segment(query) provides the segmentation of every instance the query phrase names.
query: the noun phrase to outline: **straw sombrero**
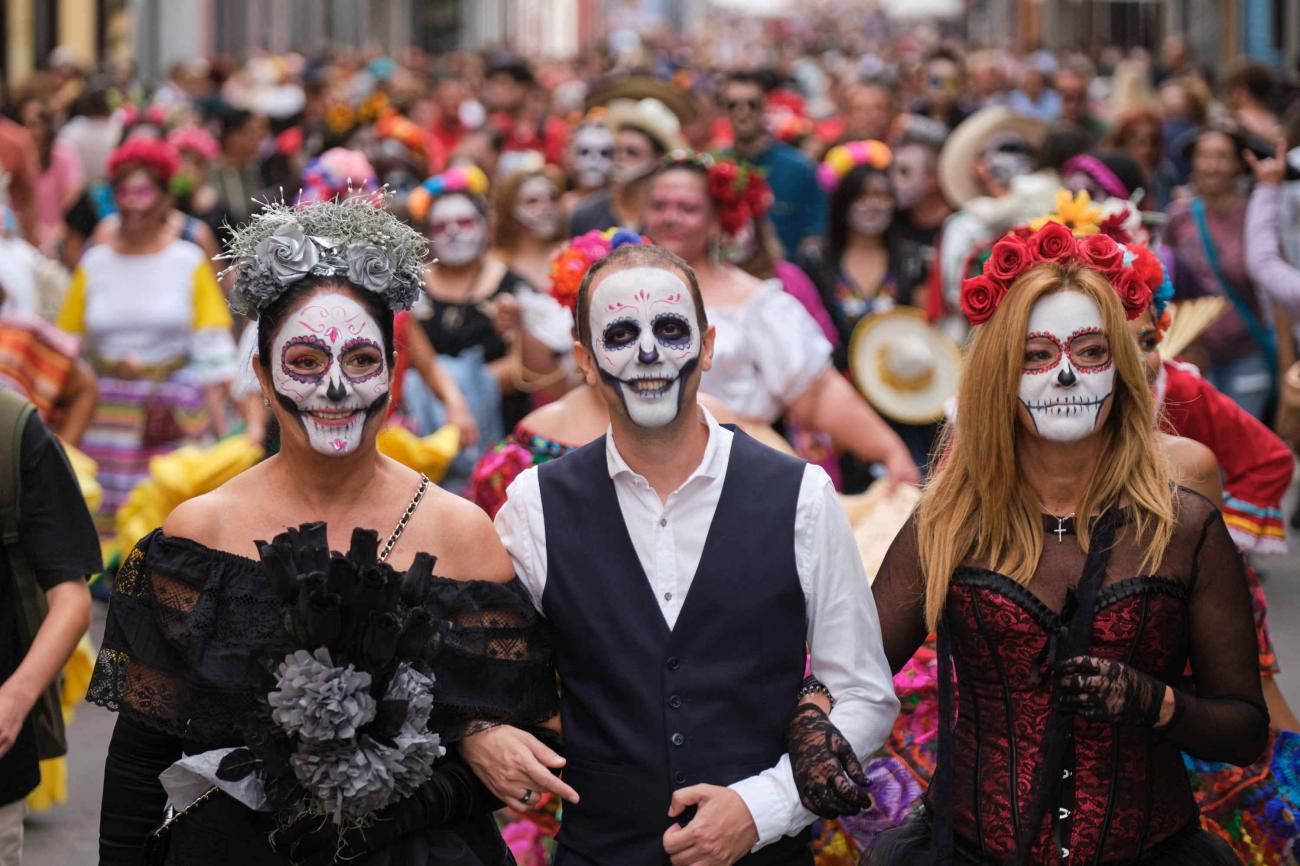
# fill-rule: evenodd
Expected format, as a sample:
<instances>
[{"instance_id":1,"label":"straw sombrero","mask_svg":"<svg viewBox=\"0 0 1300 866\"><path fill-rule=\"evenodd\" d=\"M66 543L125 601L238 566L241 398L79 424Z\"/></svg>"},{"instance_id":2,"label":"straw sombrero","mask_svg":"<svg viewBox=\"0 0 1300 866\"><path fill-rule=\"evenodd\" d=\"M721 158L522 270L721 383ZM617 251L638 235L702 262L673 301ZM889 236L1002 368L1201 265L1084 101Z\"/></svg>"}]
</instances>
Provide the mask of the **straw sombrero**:
<instances>
[{"instance_id":1,"label":"straw sombrero","mask_svg":"<svg viewBox=\"0 0 1300 866\"><path fill-rule=\"evenodd\" d=\"M697 112L688 95L670 84L650 76L634 75L606 81L591 88L586 95L585 106L588 111L599 106L606 106L621 99L635 102L645 99L655 99L668 108L677 118L680 125L687 125L695 119Z\"/></svg>"},{"instance_id":2,"label":"straw sombrero","mask_svg":"<svg viewBox=\"0 0 1300 866\"><path fill-rule=\"evenodd\" d=\"M892 420L907 424L929 424L943 419L945 404L956 392L961 363L961 353L957 343L930 324L922 312L913 308L898 307L888 311L871 314L858 323L851 336L848 354L849 367L857 386L876 410Z\"/></svg>"},{"instance_id":3,"label":"straw sombrero","mask_svg":"<svg viewBox=\"0 0 1300 866\"><path fill-rule=\"evenodd\" d=\"M959 208L983 193L974 172L975 160L998 138L1020 138L1036 149L1040 146L1048 128L1040 121L1017 114L1004 106L989 106L978 111L959 124L948 137L940 153L937 169L941 190L952 205Z\"/></svg>"}]
</instances>

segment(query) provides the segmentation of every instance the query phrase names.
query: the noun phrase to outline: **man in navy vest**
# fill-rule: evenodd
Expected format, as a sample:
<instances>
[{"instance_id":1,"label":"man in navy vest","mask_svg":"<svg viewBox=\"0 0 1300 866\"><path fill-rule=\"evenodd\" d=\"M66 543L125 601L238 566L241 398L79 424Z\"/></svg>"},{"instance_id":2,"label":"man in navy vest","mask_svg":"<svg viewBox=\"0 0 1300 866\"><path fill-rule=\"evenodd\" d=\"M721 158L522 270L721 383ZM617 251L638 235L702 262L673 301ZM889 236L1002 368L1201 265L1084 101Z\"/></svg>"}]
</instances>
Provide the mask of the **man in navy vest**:
<instances>
[{"instance_id":1,"label":"man in navy vest","mask_svg":"<svg viewBox=\"0 0 1300 866\"><path fill-rule=\"evenodd\" d=\"M710 368L714 340L694 274L684 262L659 247L628 244L594 265L584 279L578 298L578 364L610 408L611 432L581 449L519 476L497 518L498 531L534 601L552 625L562 696L563 759L522 731L498 727L465 739L461 752L495 794L513 806L527 808L544 789L566 797L556 866L726 866L812 866L808 838L810 787L854 793L838 772L885 741L898 708L881 642L877 615L849 525L825 471L766 448L742 433L721 427L696 401L701 375ZM832 722L814 713L814 741L829 744L813 763L834 765L833 779L795 779L785 735L803 684L806 647L810 648L812 672L837 698ZM801 748L795 764L802 771L808 760ZM564 783L548 773L563 765Z\"/></svg>"}]
</instances>

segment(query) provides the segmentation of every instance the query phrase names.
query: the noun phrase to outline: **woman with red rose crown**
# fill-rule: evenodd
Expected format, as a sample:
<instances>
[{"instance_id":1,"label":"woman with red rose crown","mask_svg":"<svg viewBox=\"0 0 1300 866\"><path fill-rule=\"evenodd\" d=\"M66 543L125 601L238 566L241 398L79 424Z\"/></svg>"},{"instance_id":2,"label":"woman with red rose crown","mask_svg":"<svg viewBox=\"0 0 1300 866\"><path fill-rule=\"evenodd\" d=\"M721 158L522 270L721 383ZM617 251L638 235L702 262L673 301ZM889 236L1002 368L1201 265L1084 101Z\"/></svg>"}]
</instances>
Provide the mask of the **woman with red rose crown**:
<instances>
[{"instance_id":1,"label":"woman with red rose crown","mask_svg":"<svg viewBox=\"0 0 1300 866\"><path fill-rule=\"evenodd\" d=\"M919 507L892 547L873 586L890 664L897 672L931 631L938 632L939 712L937 768L920 810L872 844L868 864L1234 864L1240 861L1222 840L1204 830L1181 754L1244 765L1254 761L1268 742L1268 715L1261 692L1250 603L1240 560L1219 511L1206 498L1172 484L1151 423L1153 401L1125 321L1148 308L1153 287L1142 254L1101 235L1077 240L1066 226L1050 222L1037 231L1019 230L997 242L983 272L965 283L961 306L975 327L967 352L957 417Z\"/></svg>"}]
</instances>

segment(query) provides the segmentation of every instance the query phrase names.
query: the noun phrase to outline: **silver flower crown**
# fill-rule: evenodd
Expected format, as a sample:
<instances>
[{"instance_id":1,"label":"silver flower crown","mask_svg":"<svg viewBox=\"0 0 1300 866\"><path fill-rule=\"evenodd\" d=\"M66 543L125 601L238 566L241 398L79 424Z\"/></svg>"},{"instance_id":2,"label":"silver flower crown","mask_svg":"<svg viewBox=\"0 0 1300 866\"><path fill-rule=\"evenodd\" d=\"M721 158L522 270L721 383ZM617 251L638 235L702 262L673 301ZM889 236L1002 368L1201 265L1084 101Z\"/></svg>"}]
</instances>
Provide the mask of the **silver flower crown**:
<instances>
[{"instance_id":1,"label":"silver flower crown","mask_svg":"<svg viewBox=\"0 0 1300 866\"><path fill-rule=\"evenodd\" d=\"M388 193L383 193L291 206L282 202L268 202L244 225L231 231L228 252L217 258L231 263L219 275L237 274L230 298L231 309L254 319L294 284L307 277L340 277L359 288L379 295L393 312L410 309L423 285L422 276L427 253L427 239L384 209Z\"/></svg>"}]
</instances>

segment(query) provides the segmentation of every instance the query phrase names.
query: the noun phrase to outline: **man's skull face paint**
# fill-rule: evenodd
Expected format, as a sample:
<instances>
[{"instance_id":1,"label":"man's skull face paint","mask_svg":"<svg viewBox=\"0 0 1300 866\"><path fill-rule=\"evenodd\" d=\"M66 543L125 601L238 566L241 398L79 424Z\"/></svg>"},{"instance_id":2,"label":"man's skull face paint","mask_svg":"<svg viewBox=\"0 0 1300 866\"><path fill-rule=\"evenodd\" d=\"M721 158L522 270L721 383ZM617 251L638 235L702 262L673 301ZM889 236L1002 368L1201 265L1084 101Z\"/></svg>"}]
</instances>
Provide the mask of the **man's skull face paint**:
<instances>
[{"instance_id":1,"label":"man's skull face paint","mask_svg":"<svg viewBox=\"0 0 1300 866\"><path fill-rule=\"evenodd\" d=\"M910 209L921 202L925 195L928 180L933 170L933 155L924 145L909 144L895 150L890 168L890 174L893 184L898 207L904 210Z\"/></svg>"},{"instance_id":2,"label":"man's skull face paint","mask_svg":"<svg viewBox=\"0 0 1300 866\"><path fill-rule=\"evenodd\" d=\"M433 254L438 260L452 266L466 265L478 258L486 247L487 229L486 220L471 201L466 196L453 194L444 196L436 200L431 207L429 217L429 236Z\"/></svg>"},{"instance_id":3,"label":"man's skull face paint","mask_svg":"<svg viewBox=\"0 0 1300 866\"><path fill-rule=\"evenodd\" d=\"M617 391L632 422L643 427L659 427L669 424L679 415L684 395L684 381L697 369L702 347L698 310L688 287L674 271L652 267L637 267L615 272L599 282L591 299L589 323L594 355L602 380Z\"/></svg>"},{"instance_id":4,"label":"man's skull face paint","mask_svg":"<svg viewBox=\"0 0 1300 866\"><path fill-rule=\"evenodd\" d=\"M288 316L273 339L270 367L273 386L280 405L297 417L313 449L323 454L343 456L358 450L367 420L384 409L389 396L390 382L381 329L371 315L355 300L341 293L325 293L312 297L305 305Z\"/></svg>"},{"instance_id":5,"label":"man's skull face paint","mask_svg":"<svg viewBox=\"0 0 1300 866\"><path fill-rule=\"evenodd\" d=\"M1039 437L1056 442L1076 442L1094 433L1113 392L1115 372L1109 342L1098 307L1092 299L1080 292L1071 290L1051 294L1039 299L1031 309L1024 349L1024 364L1018 395Z\"/></svg>"},{"instance_id":6,"label":"man's skull face paint","mask_svg":"<svg viewBox=\"0 0 1300 866\"><path fill-rule=\"evenodd\" d=\"M523 182L520 186L513 211L514 218L524 227L543 240L550 240L556 234L560 221L560 214L558 202L558 192L550 180L543 176L534 176Z\"/></svg>"},{"instance_id":7,"label":"man's skull face paint","mask_svg":"<svg viewBox=\"0 0 1300 866\"><path fill-rule=\"evenodd\" d=\"M602 188L608 181L612 166L615 144L613 135L608 128L602 125L584 125L578 129L574 136L571 147L571 166L580 188L586 190Z\"/></svg>"}]
</instances>

